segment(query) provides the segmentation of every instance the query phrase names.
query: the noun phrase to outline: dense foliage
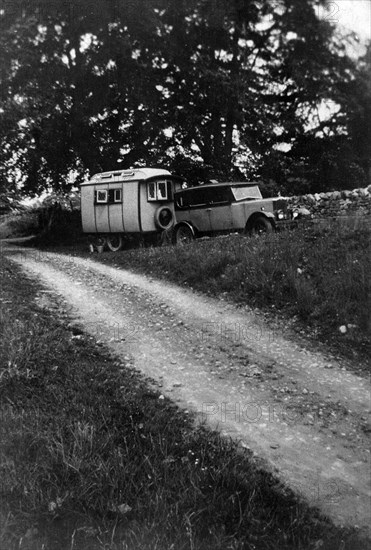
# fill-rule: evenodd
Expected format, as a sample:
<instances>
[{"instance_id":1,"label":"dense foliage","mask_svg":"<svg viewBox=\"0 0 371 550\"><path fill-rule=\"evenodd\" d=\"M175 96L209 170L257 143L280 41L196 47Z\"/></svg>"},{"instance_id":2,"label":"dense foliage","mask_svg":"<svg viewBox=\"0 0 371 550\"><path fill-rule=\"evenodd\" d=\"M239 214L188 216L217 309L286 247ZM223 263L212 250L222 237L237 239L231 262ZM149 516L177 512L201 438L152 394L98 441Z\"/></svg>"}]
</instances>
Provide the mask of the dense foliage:
<instances>
[{"instance_id":1,"label":"dense foliage","mask_svg":"<svg viewBox=\"0 0 371 550\"><path fill-rule=\"evenodd\" d=\"M0 132L1 152L0 186L8 192L22 184L24 193L32 194L48 187L65 190L89 172L139 165L166 166L196 181L214 178L251 178L260 176L275 189L291 192L358 186L366 182L370 168L369 109L371 92L369 72L370 53L357 65L348 57L346 44L337 36L324 8L326 1L302 0L188 0L103 0L99 2L47 0L35 4L5 3L0 12L1 35L0 39L1 83ZM328 116L322 116L325 105L330 106Z\"/></svg>"}]
</instances>

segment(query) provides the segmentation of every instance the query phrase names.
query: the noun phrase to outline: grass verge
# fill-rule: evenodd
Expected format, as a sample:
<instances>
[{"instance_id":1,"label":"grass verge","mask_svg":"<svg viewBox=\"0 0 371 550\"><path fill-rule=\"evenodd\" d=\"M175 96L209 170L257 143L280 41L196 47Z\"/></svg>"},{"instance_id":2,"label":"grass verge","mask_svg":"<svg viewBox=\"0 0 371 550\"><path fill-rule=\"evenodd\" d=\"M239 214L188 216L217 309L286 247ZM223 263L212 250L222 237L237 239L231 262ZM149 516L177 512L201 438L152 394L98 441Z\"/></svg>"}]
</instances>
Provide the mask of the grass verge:
<instances>
[{"instance_id":1,"label":"grass verge","mask_svg":"<svg viewBox=\"0 0 371 550\"><path fill-rule=\"evenodd\" d=\"M112 357L83 334L72 333L66 316L60 320L50 311L38 307L33 299L40 289L36 283L20 275L19 270L2 258L1 339L0 391L1 405L1 458L0 547L4 549L42 550L167 549L181 550L254 549L318 549L329 550L367 548L354 532L338 529L299 499L270 474L262 470L247 451L241 452L236 445L203 427L194 428L191 418L149 387L145 380L134 370Z\"/></svg>"},{"instance_id":2,"label":"grass verge","mask_svg":"<svg viewBox=\"0 0 371 550\"><path fill-rule=\"evenodd\" d=\"M364 359L371 357L371 252L371 229L369 225L360 223L355 226L340 221L316 227L303 228L288 232L275 233L256 238L249 238L238 235L198 241L184 246L134 249L113 253L108 252L94 257L98 261L145 273L191 287L210 295L227 297L236 303L282 313L288 319L297 321L298 327L311 333L316 338L333 344L344 353L352 356L356 354Z\"/></svg>"},{"instance_id":3,"label":"grass verge","mask_svg":"<svg viewBox=\"0 0 371 550\"><path fill-rule=\"evenodd\" d=\"M323 219L319 225L257 238L234 236L197 241L187 246L152 248L134 248L116 253L107 252L94 258L104 263L112 264L192 287L210 295L227 297L235 303L259 308L269 313L268 321L272 316L272 312L283 316L295 328L329 344L334 350L370 366L371 348L371 256L370 252L371 226L368 219L359 217L335 221ZM49 231L34 241L40 248L58 245L55 251L87 257L87 237L81 234L79 213L62 211L57 214ZM23 222L20 216L17 222Z\"/></svg>"}]
</instances>

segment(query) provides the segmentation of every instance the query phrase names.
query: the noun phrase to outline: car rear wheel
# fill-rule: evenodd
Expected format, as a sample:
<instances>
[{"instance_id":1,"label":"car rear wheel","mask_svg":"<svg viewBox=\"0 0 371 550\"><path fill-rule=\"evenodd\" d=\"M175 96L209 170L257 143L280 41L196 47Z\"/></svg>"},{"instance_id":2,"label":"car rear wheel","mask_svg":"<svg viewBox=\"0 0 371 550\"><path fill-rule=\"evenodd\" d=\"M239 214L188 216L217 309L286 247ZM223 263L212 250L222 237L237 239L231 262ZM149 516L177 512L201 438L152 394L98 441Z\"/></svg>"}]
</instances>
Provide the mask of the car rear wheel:
<instances>
[{"instance_id":1,"label":"car rear wheel","mask_svg":"<svg viewBox=\"0 0 371 550\"><path fill-rule=\"evenodd\" d=\"M257 216L253 221L249 228L249 232L254 235L258 235L272 232L273 228L273 227L270 221L264 216Z\"/></svg>"},{"instance_id":2,"label":"car rear wheel","mask_svg":"<svg viewBox=\"0 0 371 550\"><path fill-rule=\"evenodd\" d=\"M114 252L119 251L122 247L123 242L120 234L113 234L108 236L107 237L107 245L110 250Z\"/></svg>"},{"instance_id":3,"label":"car rear wheel","mask_svg":"<svg viewBox=\"0 0 371 550\"><path fill-rule=\"evenodd\" d=\"M182 225L178 227L177 226L175 233L175 240L176 244L185 244L190 242L194 240L194 234L191 228L187 225Z\"/></svg>"}]
</instances>

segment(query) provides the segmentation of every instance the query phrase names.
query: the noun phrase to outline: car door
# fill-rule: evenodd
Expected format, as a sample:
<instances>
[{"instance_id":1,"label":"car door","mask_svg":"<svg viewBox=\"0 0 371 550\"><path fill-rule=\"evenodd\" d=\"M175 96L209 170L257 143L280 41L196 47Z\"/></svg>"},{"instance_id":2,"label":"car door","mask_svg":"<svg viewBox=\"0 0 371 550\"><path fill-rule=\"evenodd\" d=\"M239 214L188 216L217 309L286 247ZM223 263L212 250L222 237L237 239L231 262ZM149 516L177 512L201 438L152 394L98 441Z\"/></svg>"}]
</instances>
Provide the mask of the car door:
<instances>
[{"instance_id":1,"label":"car door","mask_svg":"<svg viewBox=\"0 0 371 550\"><path fill-rule=\"evenodd\" d=\"M207 201L207 189L201 188L194 189L187 191L187 196L188 214L189 220L196 229L201 233L208 233L211 229L210 218L209 205Z\"/></svg>"},{"instance_id":2,"label":"car door","mask_svg":"<svg viewBox=\"0 0 371 550\"><path fill-rule=\"evenodd\" d=\"M229 185L224 187L208 188L208 205L207 210L209 215L211 231L216 232L226 232L233 230L233 223L231 205L231 201L232 197Z\"/></svg>"}]
</instances>

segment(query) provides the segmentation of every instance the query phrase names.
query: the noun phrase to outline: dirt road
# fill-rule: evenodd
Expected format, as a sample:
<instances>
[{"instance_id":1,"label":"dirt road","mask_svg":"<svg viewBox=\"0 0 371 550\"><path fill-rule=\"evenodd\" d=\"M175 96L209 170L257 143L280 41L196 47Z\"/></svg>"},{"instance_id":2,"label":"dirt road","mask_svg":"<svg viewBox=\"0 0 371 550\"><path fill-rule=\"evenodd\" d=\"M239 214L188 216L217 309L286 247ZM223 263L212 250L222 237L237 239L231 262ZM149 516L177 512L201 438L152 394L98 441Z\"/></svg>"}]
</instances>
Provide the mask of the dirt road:
<instances>
[{"instance_id":1,"label":"dirt road","mask_svg":"<svg viewBox=\"0 0 371 550\"><path fill-rule=\"evenodd\" d=\"M313 504L318 506L338 524L355 525L371 534L369 527L371 487L370 482L370 385L368 380L352 373L347 364L288 340L277 331L273 332L249 310L237 308L222 301L208 298L184 289L89 260L50 253L41 253L9 246L4 250L8 257L19 264L27 274L41 281L47 290L38 296L39 305L52 308L55 301L64 300L64 308L95 338L105 344L115 353L132 361L133 365L151 378L163 394L169 396L182 407L196 412L213 427L239 440L242 447L249 448L285 481Z\"/></svg>"}]
</instances>

